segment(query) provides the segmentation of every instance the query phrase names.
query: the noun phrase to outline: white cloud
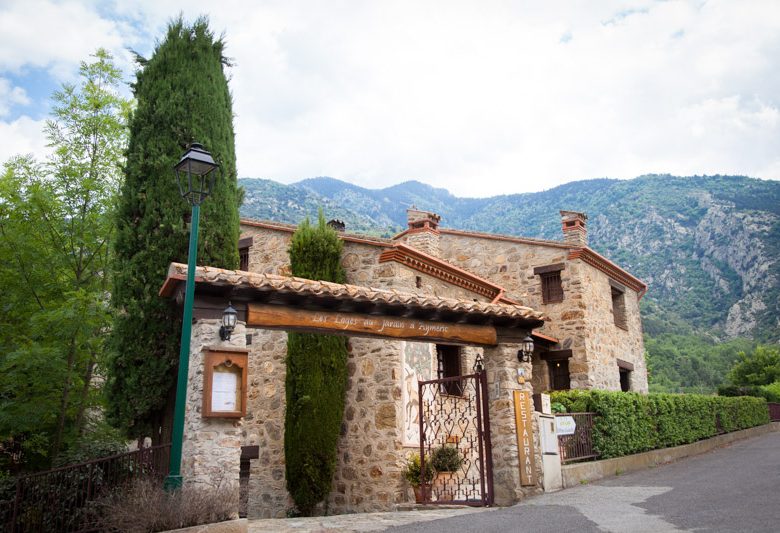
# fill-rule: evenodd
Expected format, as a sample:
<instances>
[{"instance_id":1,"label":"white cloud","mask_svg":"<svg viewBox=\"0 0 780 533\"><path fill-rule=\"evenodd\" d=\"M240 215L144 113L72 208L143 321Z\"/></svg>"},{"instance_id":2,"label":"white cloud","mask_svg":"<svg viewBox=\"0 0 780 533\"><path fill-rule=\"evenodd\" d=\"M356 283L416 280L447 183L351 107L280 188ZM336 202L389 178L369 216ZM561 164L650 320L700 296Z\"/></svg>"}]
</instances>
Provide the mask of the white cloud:
<instances>
[{"instance_id":1,"label":"white cloud","mask_svg":"<svg viewBox=\"0 0 780 533\"><path fill-rule=\"evenodd\" d=\"M778 110L780 106L780 4L774 1L622 2L521 3L512 1L466 2L313 2L268 1L258 2L191 0L186 14L209 13L215 32L226 32L227 54L237 62L231 71L240 176L269 177L287 182L324 174L375 188L414 178L466 195L478 196L545 189L570 180L605 176L626 178L653 171L681 174L734 173L778 179ZM106 4L63 2L38 4L48 21L67 8L85 35L83 48L69 46L64 35L49 29L50 43L29 42L30 54L17 47L15 64L3 54L5 37L0 30L0 68L23 68L25 63L67 65L85 57L100 41L115 49L125 40L144 53L152 50L154 38L162 38L166 22L179 12L180 4L171 0L144 0ZM137 40L146 31L147 41Z\"/></svg>"},{"instance_id":2,"label":"white cloud","mask_svg":"<svg viewBox=\"0 0 780 533\"><path fill-rule=\"evenodd\" d=\"M46 147L47 141L43 133L44 121L39 121L33 120L26 116L21 116L15 120L8 122L0 121L0 137L3 141L0 144L0 165L16 155L21 155L32 154L42 158L48 153Z\"/></svg>"},{"instance_id":3,"label":"white cloud","mask_svg":"<svg viewBox=\"0 0 780 533\"><path fill-rule=\"evenodd\" d=\"M100 46L112 51L120 61L129 62L129 55L125 49L129 35L121 34L128 29L117 21L107 19L101 16L93 4L71 0L56 1L52 0L4 0L0 6L0 70L19 72L30 67L47 69L57 81L69 81L74 79L80 61L84 60Z\"/></svg>"},{"instance_id":4,"label":"white cloud","mask_svg":"<svg viewBox=\"0 0 780 533\"><path fill-rule=\"evenodd\" d=\"M31 102L24 89L17 86L12 86L9 80L0 77L0 117L6 116L10 111L12 105L27 105Z\"/></svg>"}]
</instances>

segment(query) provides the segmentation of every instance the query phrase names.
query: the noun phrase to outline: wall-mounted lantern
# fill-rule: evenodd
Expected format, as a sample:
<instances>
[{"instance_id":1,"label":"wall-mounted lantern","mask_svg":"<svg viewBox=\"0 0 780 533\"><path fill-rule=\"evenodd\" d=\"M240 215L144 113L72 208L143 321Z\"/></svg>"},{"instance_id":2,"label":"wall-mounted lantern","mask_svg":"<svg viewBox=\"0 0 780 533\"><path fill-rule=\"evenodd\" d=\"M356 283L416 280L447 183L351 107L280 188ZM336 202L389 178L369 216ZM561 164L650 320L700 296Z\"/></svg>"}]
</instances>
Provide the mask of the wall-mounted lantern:
<instances>
[{"instance_id":1,"label":"wall-mounted lantern","mask_svg":"<svg viewBox=\"0 0 780 533\"><path fill-rule=\"evenodd\" d=\"M228 307L223 311L222 324L219 331L221 341L229 341L237 321L237 313L236 309L232 307L230 301Z\"/></svg>"},{"instance_id":2,"label":"wall-mounted lantern","mask_svg":"<svg viewBox=\"0 0 780 533\"><path fill-rule=\"evenodd\" d=\"M518 361L522 363L527 363L531 361L534 349L534 344L533 340L530 335L522 340L520 345L521 347L517 354Z\"/></svg>"},{"instance_id":3,"label":"wall-mounted lantern","mask_svg":"<svg viewBox=\"0 0 780 533\"><path fill-rule=\"evenodd\" d=\"M481 353L477 353L477 354L473 367L474 372L477 373L481 373L484 369L484 362Z\"/></svg>"}]
</instances>

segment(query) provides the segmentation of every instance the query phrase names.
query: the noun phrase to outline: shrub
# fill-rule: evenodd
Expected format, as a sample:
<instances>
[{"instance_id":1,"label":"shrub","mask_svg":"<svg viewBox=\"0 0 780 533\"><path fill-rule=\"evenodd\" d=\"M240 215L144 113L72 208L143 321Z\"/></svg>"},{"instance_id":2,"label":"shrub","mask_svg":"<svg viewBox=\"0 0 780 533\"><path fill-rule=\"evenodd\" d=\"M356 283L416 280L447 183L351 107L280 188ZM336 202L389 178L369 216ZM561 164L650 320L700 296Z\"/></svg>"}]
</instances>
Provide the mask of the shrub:
<instances>
[{"instance_id":1,"label":"shrub","mask_svg":"<svg viewBox=\"0 0 780 533\"><path fill-rule=\"evenodd\" d=\"M769 402L780 402L780 380L771 384L759 386L755 385L740 386L734 385L723 385L718 388L718 395L727 397L744 396L751 396L764 398Z\"/></svg>"},{"instance_id":2,"label":"shrub","mask_svg":"<svg viewBox=\"0 0 780 533\"><path fill-rule=\"evenodd\" d=\"M132 484L129 490L116 493L98 502L98 510L101 516L101 530L126 533L157 532L229 520L237 518L239 496L238 487L220 482L214 486L207 485L201 486L186 485L181 489L170 492L164 490L160 481L151 479L139 479Z\"/></svg>"},{"instance_id":3,"label":"shrub","mask_svg":"<svg viewBox=\"0 0 780 533\"><path fill-rule=\"evenodd\" d=\"M419 454L414 454L410 455L402 472L404 477L412 487L419 487L423 481L423 477L421 474L421 463ZM429 484L433 479L435 475L435 472L431 465L426 464L424 481Z\"/></svg>"},{"instance_id":4,"label":"shrub","mask_svg":"<svg viewBox=\"0 0 780 533\"><path fill-rule=\"evenodd\" d=\"M433 469L437 472L455 472L462 466L463 460L457 448L444 445L435 449L434 449L431 455L431 462Z\"/></svg>"},{"instance_id":5,"label":"shrub","mask_svg":"<svg viewBox=\"0 0 780 533\"><path fill-rule=\"evenodd\" d=\"M769 402L780 403L780 380L775 382L761 387L764 398Z\"/></svg>"},{"instance_id":6,"label":"shrub","mask_svg":"<svg viewBox=\"0 0 780 533\"><path fill-rule=\"evenodd\" d=\"M764 398L740 397L735 398L712 396L657 393L645 394L595 390L591 391L556 391L551 394L552 400L562 404L568 412L595 412L593 439L594 445L604 459L689 443L716 435L720 432L729 432L768 423L768 411Z\"/></svg>"}]
</instances>

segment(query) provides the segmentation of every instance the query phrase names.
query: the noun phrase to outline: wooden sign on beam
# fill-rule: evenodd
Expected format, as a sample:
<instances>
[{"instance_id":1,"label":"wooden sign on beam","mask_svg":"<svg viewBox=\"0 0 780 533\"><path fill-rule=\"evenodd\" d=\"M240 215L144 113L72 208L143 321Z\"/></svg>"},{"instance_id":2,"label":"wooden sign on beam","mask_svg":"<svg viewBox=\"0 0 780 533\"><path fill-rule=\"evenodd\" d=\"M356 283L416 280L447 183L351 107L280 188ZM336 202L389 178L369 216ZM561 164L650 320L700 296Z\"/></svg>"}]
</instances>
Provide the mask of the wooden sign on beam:
<instances>
[{"instance_id":1,"label":"wooden sign on beam","mask_svg":"<svg viewBox=\"0 0 780 533\"><path fill-rule=\"evenodd\" d=\"M498 342L495 328L491 326L446 323L386 316L379 316L350 313L305 310L279 306L248 303L247 326L295 331L345 335L350 336L385 337L434 342L440 341L453 344L482 345L494 346Z\"/></svg>"}]
</instances>

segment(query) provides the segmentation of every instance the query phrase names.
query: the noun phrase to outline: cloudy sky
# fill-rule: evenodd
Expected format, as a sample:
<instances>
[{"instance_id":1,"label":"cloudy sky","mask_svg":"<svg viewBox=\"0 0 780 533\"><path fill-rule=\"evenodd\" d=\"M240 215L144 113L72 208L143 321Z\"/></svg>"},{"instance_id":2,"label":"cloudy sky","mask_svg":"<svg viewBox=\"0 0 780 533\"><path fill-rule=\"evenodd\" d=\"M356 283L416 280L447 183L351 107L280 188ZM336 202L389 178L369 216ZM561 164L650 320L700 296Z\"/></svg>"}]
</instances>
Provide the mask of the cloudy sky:
<instances>
[{"instance_id":1,"label":"cloudy sky","mask_svg":"<svg viewBox=\"0 0 780 533\"><path fill-rule=\"evenodd\" d=\"M646 173L699 174L741 174L767 179L780 179L780 3L776 1L609 2L583 1L336 1L140 0L110 1L0 0L0 162L17 153L46 153L41 128L49 110L49 96L61 83L75 80L79 62L101 45L113 52L131 81L134 69L128 48L149 55L169 20L185 7L185 19L207 13L215 31L226 35L227 53L236 63L229 71L233 91L239 176L268 178L287 183L324 174L375 189L413 178L467 197L543 190L569 181L600 177L629 178Z\"/></svg>"}]
</instances>

